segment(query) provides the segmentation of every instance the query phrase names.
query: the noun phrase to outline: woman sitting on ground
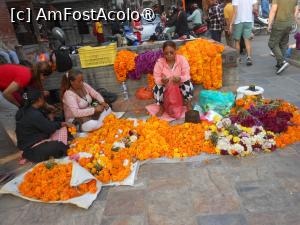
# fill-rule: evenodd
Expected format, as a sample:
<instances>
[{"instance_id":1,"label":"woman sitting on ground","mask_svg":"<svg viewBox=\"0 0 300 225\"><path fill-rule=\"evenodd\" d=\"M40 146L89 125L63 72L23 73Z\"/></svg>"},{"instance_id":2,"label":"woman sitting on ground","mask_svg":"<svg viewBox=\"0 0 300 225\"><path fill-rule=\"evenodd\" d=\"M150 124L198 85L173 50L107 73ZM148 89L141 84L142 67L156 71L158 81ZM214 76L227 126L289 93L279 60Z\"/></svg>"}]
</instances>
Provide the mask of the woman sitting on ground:
<instances>
[{"instance_id":1,"label":"woman sitting on ground","mask_svg":"<svg viewBox=\"0 0 300 225\"><path fill-rule=\"evenodd\" d=\"M65 155L68 148L67 143L68 132L66 126L73 126L72 124L68 124L64 122L56 122L48 120L45 116L41 111L45 103L44 97L43 93L39 90L35 89L30 89L24 94L25 102L23 107L19 109L16 115L16 126L17 144L19 149L23 150L23 157L33 162L39 162L47 160L51 157L57 158L61 157Z\"/></svg>"},{"instance_id":2,"label":"woman sitting on ground","mask_svg":"<svg viewBox=\"0 0 300 225\"><path fill-rule=\"evenodd\" d=\"M160 106L160 109L157 116L161 116L164 111L162 103L164 99L164 92L168 83L172 82L175 84L179 85L181 92L183 96L188 109L191 109L191 103L193 96L193 86L190 80L190 68L188 63L184 56L176 54L176 46L175 42L171 41L166 41L163 45L163 57L159 59L155 65L154 70L154 78L155 82L154 93L154 97L156 101Z\"/></svg>"},{"instance_id":3,"label":"woman sitting on ground","mask_svg":"<svg viewBox=\"0 0 300 225\"><path fill-rule=\"evenodd\" d=\"M108 104L104 100L102 96L95 90L91 86L84 82L82 72L78 70L71 70L65 74L62 80L61 90L63 107L66 121L71 122L75 124L77 123L81 125L81 130L85 132L89 132L97 129L101 127L103 119L112 112Z\"/></svg>"}]
</instances>

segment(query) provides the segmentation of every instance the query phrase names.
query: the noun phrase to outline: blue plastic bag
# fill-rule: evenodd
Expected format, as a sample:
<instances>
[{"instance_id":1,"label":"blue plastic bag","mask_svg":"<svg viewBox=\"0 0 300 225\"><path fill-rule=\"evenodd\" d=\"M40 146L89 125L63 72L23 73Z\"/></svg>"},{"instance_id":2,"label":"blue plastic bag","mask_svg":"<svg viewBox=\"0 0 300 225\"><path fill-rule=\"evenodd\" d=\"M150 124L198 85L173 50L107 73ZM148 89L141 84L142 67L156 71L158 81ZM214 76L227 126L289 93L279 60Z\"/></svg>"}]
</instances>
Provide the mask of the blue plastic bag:
<instances>
[{"instance_id":1,"label":"blue plastic bag","mask_svg":"<svg viewBox=\"0 0 300 225\"><path fill-rule=\"evenodd\" d=\"M228 115L235 102L235 95L231 92L223 92L207 90L204 90L200 92L199 97L199 104L204 112L209 112L207 111L212 110L224 116Z\"/></svg>"}]
</instances>

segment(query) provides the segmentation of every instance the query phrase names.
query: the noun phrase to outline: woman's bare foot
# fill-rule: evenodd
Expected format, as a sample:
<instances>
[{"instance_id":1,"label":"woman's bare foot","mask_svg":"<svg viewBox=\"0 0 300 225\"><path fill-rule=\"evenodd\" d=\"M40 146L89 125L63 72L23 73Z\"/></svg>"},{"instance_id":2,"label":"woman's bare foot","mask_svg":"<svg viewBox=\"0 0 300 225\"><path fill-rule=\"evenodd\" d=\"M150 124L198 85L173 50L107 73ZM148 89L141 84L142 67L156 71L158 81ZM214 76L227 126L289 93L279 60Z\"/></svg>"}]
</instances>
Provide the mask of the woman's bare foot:
<instances>
[{"instance_id":1,"label":"woman's bare foot","mask_svg":"<svg viewBox=\"0 0 300 225\"><path fill-rule=\"evenodd\" d=\"M161 105L159 106L160 108L157 114L156 115L157 117L161 117L163 115L164 111L163 105L162 107Z\"/></svg>"}]
</instances>

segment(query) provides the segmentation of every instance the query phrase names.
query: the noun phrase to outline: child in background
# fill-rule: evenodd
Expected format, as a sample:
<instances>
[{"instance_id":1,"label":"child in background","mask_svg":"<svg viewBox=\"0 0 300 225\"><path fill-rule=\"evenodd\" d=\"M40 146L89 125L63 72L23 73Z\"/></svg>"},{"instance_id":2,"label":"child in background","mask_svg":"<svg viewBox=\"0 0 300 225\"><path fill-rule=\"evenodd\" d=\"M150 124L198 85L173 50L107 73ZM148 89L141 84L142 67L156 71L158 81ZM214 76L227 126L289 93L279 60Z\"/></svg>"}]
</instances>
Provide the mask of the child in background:
<instances>
[{"instance_id":1,"label":"child in background","mask_svg":"<svg viewBox=\"0 0 300 225\"><path fill-rule=\"evenodd\" d=\"M103 25L101 21L97 21L97 23L96 21L93 28L93 32L97 39L99 45L100 45L105 42L103 29Z\"/></svg>"}]
</instances>

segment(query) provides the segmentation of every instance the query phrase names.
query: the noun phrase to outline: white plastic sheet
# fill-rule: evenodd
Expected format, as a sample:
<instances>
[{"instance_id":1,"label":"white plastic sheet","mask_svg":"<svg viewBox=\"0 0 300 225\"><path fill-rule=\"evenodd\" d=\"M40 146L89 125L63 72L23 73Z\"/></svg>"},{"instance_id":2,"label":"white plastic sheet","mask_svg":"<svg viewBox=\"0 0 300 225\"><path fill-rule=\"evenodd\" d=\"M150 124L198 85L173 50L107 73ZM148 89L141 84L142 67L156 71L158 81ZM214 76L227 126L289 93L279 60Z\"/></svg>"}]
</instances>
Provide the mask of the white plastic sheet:
<instances>
[{"instance_id":1,"label":"white plastic sheet","mask_svg":"<svg viewBox=\"0 0 300 225\"><path fill-rule=\"evenodd\" d=\"M22 182L26 173L32 170L32 169L20 175L11 181L6 184L1 188L0 193L6 194L10 194L26 199L30 201L46 203L68 203L76 205L81 208L88 209L96 198L101 189L101 183L86 170L83 168L77 163L68 159L69 158L66 158L62 159L54 160L58 163L68 163L72 162L73 166L72 171L72 175L70 185L73 186L77 186L83 183L86 183L94 179L97 183L96 182L97 189L96 193L87 193L81 196L70 199L63 201L55 201L45 202L35 199L24 196L19 192L18 187Z\"/></svg>"}]
</instances>

